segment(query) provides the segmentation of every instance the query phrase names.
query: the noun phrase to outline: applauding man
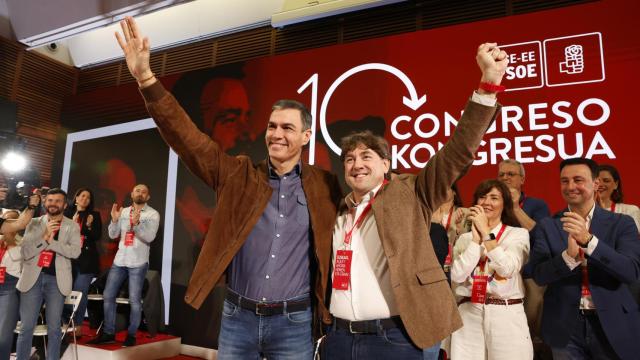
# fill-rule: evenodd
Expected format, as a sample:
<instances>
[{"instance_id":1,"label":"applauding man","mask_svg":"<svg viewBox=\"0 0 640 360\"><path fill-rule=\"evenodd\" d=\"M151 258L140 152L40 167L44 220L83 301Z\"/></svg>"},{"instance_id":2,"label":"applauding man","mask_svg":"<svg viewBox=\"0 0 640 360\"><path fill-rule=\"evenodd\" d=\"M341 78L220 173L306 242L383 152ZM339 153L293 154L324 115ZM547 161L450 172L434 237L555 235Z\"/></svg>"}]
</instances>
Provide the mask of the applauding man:
<instances>
[{"instance_id":1,"label":"applauding man","mask_svg":"<svg viewBox=\"0 0 640 360\"><path fill-rule=\"evenodd\" d=\"M626 215L612 213L596 206L594 197L598 184L597 164L591 159L574 158L563 160L560 165L560 182L562 195L569 207L554 218L545 218L536 226L534 246L531 256L534 280L541 285L548 285L544 297L542 324L542 336L544 341L551 346L554 359L637 359L640 352L638 337L640 330L640 313L627 285L636 282L640 279L640 239L633 219Z\"/></svg>"},{"instance_id":2,"label":"applauding man","mask_svg":"<svg viewBox=\"0 0 640 360\"><path fill-rule=\"evenodd\" d=\"M69 295L72 289L71 259L77 258L81 252L80 233L77 225L70 219L63 216L63 212L67 204L67 195L62 189L51 189L45 197L45 203L46 215L32 219L27 227L23 240L21 250L23 261L23 271L16 288L21 292L20 299L20 318L22 323L17 343L17 359L23 360L29 359L31 351L33 333L43 300L46 305L46 310L48 345L48 359L58 359L60 354L61 332L61 319L65 296ZM30 206L35 206L36 201Z\"/></svg>"},{"instance_id":3,"label":"applauding man","mask_svg":"<svg viewBox=\"0 0 640 360\"><path fill-rule=\"evenodd\" d=\"M129 292L130 314L128 333L123 346L133 346L136 342L136 333L141 320L142 310L142 290L148 266L150 246L155 237L159 226L160 216L158 212L146 204L150 197L148 186L138 183L131 192L132 206L125 208L120 208L114 203L111 213L111 220L108 229L110 239L120 239L117 253L109 273L104 293L104 328L102 333L90 343L94 344L113 343L115 339L115 325L116 305L115 300L122 284L128 277Z\"/></svg>"}]
</instances>

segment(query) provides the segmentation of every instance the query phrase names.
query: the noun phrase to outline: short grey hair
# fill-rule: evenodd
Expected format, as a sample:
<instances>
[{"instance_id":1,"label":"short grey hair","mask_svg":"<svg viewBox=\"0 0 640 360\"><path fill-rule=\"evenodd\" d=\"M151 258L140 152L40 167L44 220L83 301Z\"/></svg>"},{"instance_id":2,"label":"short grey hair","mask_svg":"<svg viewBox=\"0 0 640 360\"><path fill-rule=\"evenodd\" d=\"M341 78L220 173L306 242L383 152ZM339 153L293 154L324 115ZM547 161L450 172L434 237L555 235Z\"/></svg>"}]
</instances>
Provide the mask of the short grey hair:
<instances>
[{"instance_id":1,"label":"short grey hair","mask_svg":"<svg viewBox=\"0 0 640 360\"><path fill-rule=\"evenodd\" d=\"M272 111L278 110L293 109L299 110L300 112L303 128L302 130L306 130L311 129L312 123L312 116L306 106L300 102L294 100L286 99L282 99L275 102L272 107Z\"/></svg>"},{"instance_id":2,"label":"short grey hair","mask_svg":"<svg viewBox=\"0 0 640 360\"><path fill-rule=\"evenodd\" d=\"M501 160L500 164L504 164L517 165L519 168L519 170L521 177L525 177L525 171L524 167L521 162L518 161L513 159L506 159L502 161Z\"/></svg>"}]
</instances>

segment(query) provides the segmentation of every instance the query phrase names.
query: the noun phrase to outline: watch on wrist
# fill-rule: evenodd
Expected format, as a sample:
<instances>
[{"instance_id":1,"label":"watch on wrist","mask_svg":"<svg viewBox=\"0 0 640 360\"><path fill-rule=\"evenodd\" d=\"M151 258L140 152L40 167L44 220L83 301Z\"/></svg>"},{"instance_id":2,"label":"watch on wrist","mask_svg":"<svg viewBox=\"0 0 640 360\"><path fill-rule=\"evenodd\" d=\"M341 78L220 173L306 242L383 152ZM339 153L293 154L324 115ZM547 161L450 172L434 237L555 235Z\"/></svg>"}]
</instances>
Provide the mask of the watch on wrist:
<instances>
[{"instance_id":1,"label":"watch on wrist","mask_svg":"<svg viewBox=\"0 0 640 360\"><path fill-rule=\"evenodd\" d=\"M589 243L593 238L593 234L590 234L589 238L588 239L584 244L580 243L579 244L580 247L583 248L587 248Z\"/></svg>"},{"instance_id":2,"label":"watch on wrist","mask_svg":"<svg viewBox=\"0 0 640 360\"><path fill-rule=\"evenodd\" d=\"M495 240L496 238L494 234L493 233L489 233L488 235L483 238L483 241L488 241Z\"/></svg>"}]
</instances>

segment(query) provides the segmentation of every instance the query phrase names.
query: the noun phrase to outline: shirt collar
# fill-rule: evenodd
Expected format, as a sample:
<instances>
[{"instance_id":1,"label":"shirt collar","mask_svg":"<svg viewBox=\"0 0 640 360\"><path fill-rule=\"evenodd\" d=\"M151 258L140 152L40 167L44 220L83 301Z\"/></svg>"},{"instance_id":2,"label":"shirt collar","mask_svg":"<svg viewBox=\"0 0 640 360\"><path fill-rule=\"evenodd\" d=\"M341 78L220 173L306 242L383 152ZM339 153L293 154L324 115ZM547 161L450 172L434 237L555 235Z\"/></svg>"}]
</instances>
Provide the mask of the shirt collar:
<instances>
[{"instance_id":1,"label":"shirt collar","mask_svg":"<svg viewBox=\"0 0 640 360\"><path fill-rule=\"evenodd\" d=\"M147 211L148 205L146 202L145 204L141 210L141 212L145 211L146 209ZM130 207L130 211L132 211L134 209L134 205L132 204Z\"/></svg>"},{"instance_id":2,"label":"shirt collar","mask_svg":"<svg viewBox=\"0 0 640 360\"><path fill-rule=\"evenodd\" d=\"M280 177L275 170L275 169L272 165L270 160L267 161L267 162L269 178L272 179L279 179ZM292 174L300 175L301 173L302 165L301 161L298 161L298 162L294 167L289 173L285 174L285 176Z\"/></svg>"},{"instance_id":3,"label":"shirt collar","mask_svg":"<svg viewBox=\"0 0 640 360\"><path fill-rule=\"evenodd\" d=\"M590 224L593 217L594 211L596 206L595 201L594 203L586 218L587 226ZM572 211L570 206L568 206L569 211Z\"/></svg>"},{"instance_id":4,"label":"shirt collar","mask_svg":"<svg viewBox=\"0 0 640 360\"><path fill-rule=\"evenodd\" d=\"M498 235L497 234L500 230L503 225L502 222L499 222L495 227L490 230L490 232L494 234L494 235Z\"/></svg>"},{"instance_id":5,"label":"shirt collar","mask_svg":"<svg viewBox=\"0 0 640 360\"><path fill-rule=\"evenodd\" d=\"M377 186L368 192L364 195L359 203L356 203L353 197L353 192L350 193L346 196L345 201L347 204L349 208L354 208L362 204L365 204L369 202L372 197L376 194L381 187L382 183Z\"/></svg>"}]
</instances>

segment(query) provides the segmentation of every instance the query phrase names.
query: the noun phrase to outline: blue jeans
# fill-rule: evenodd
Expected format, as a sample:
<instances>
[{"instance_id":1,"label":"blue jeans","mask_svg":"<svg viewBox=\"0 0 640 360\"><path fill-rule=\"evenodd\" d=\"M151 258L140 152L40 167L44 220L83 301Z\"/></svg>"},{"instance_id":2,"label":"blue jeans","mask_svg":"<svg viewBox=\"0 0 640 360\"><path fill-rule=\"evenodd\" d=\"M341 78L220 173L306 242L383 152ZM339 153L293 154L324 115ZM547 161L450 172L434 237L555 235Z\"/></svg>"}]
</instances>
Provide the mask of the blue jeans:
<instances>
[{"instance_id":1,"label":"blue jeans","mask_svg":"<svg viewBox=\"0 0 640 360\"><path fill-rule=\"evenodd\" d=\"M376 334L351 334L347 329L338 329L331 327L324 341L322 354L322 358L326 360L334 360L381 359L422 360L424 355L423 350L415 346L404 329L394 328L385 330L380 328Z\"/></svg>"},{"instance_id":2,"label":"blue jeans","mask_svg":"<svg viewBox=\"0 0 640 360\"><path fill-rule=\"evenodd\" d=\"M243 359L261 359L265 357L270 360L284 360L288 359L295 360L311 360L313 356L312 323L312 313L310 308L296 312L286 312L280 315L262 316L241 308L225 300L222 314L221 327L219 338L218 360ZM288 300L298 300L307 296L294 298Z\"/></svg>"},{"instance_id":3,"label":"blue jeans","mask_svg":"<svg viewBox=\"0 0 640 360\"><path fill-rule=\"evenodd\" d=\"M73 290L76 291L82 292L82 297L75 314L74 318L74 322L76 326L81 326L84 320L84 316L86 312L88 300L87 298L90 285L92 280L95 276L95 274L87 274L78 272L74 280L73 286Z\"/></svg>"},{"instance_id":4,"label":"blue jeans","mask_svg":"<svg viewBox=\"0 0 640 360\"><path fill-rule=\"evenodd\" d=\"M61 319L65 297L59 290L55 276L41 273L32 288L27 291L20 294L20 316L22 323L21 329L17 341L17 360L25 360L29 359L32 345L33 334L40 312L43 300L46 306L45 313L46 317L48 342L47 349L47 360L54 359L59 359L61 338L62 334L61 329Z\"/></svg>"},{"instance_id":5,"label":"blue jeans","mask_svg":"<svg viewBox=\"0 0 640 360\"><path fill-rule=\"evenodd\" d=\"M115 300L125 279L128 278L130 313L128 335L135 336L141 320L142 312L142 291L148 267L148 263L139 267L131 268L118 266L114 264L110 269L107 279L106 285L103 296L104 300L104 333L109 334L115 334L116 305Z\"/></svg>"},{"instance_id":6,"label":"blue jeans","mask_svg":"<svg viewBox=\"0 0 640 360\"><path fill-rule=\"evenodd\" d=\"M438 360L440 352L441 342L437 343L431 347L423 349L423 360Z\"/></svg>"},{"instance_id":7,"label":"blue jeans","mask_svg":"<svg viewBox=\"0 0 640 360\"><path fill-rule=\"evenodd\" d=\"M16 285L19 279L7 273L5 275L5 282L0 285L0 360L9 359L14 336L13 332L16 326L18 318L19 300L19 294L16 288Z\"/></svg>"}]
</instances>

